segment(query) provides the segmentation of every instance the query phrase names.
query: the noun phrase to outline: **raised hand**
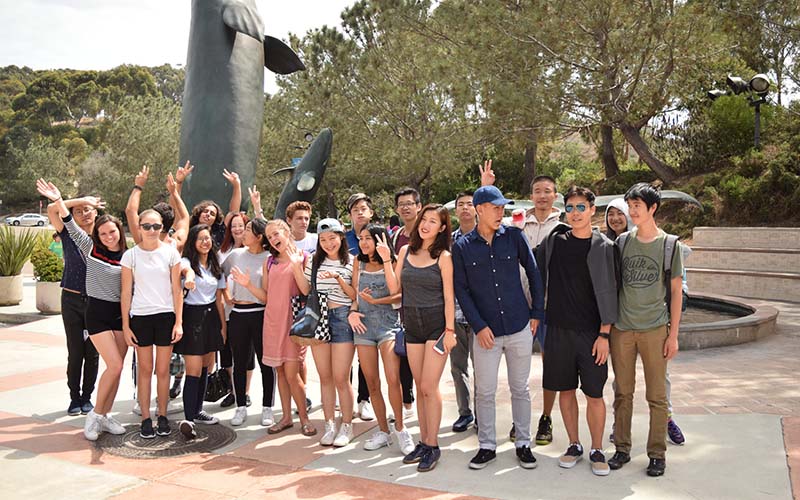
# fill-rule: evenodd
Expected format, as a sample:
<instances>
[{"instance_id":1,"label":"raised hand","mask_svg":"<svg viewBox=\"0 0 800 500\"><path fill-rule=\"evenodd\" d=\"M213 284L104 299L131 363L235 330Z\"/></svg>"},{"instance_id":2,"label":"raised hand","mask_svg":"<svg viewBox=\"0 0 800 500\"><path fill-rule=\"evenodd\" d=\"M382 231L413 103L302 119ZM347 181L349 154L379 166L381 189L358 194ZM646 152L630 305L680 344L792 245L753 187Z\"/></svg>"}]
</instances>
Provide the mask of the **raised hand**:
<instances>
[{"instance_id":1,"label":"raised hand","mask_svg":"<svg viewBox=\"0 0 800 500\"><path fill-rule=\"evenodd\" d=\"M91 196L87 196L81 199L87 204L97 209L104 209L106 206L106 202L99 197Z\"/></svg>"},{"instance_id":2,"label":"raised hand","mask_svg":"<svg viewBox=\"0 0 800 500\"><path fill-rule=\"evenodd\" d=\"M252 187L248 187L248 191L250 198L252 206L258 208L261 206L261 196L256 186L254 184Z\"/></svg>"},{"instance_id":3,"label":"raised hand","mask_svg":"<svg viewBox=\"0 0 800 500\"><path fill-rule=\"evenodd\" d=\"M62 197L59 189L51 182L48 182L41 178L36 181L37 192L38 190L39 194L47 198L52 202L54 202Z\"/></svg>"},{"instance_id":4,"label":"raised hand","mask_svg":"<svg viewBox=\"0 0 800 500\"><path fill-rule=\"evenodd\" d=\"M305 254L302 249L296 248L295 251L288 254L291 265L302 267L304 263L305 259Z\"/></svg>"},{"instance_id":5,"label":"raised hand","mask_svg":"<svg viewBox=\"0 0 800 500\"><path fill-rule=\"evenodd\" d=\"M378 240L376 244L376 250L384 264L387 263L391 263L391 251L389 247L387 239L385 234L380 234Z\"/></svg>"},{"instance_id":6,"label":"raised hand","mask_svg":"<svg viewBox=\"0 0 800 500\"><path fill-rule=\"evenodd\" d=\"M241 286L246 287L250 284L250 277L248 273L244 273L235 265L231 270L231 275L234 281Z\"/></svg>"},{"instance_id":7,"label":"raised hand","mask_svg":"<svg viewBox=\"0 0 800 500\"><path fill-rule=\"evenodd\" d=\"M225 168L223 171L223 177L232 185L239 185L240 183L240 179L238 174L234 172L229 171Z\"/></svg>"},{"instance_id":8,"label":"raised hand","mask_svg":"<svg viewBox=\"0 0 800 500\"><path fill-rule=\"evenodd\" d=\"M167 191L171 194L176 194L177 192L177 183L171 172L167 174L166 183L166 187Z\"/></svg>"},{"instance_id":9,"label":"raised hand","mask_svg":"<svg viewBox=\"0 0 800 500\"><path fill-rule=\"evenodd\" d=\"M194 165L191 165L188 159L183 167L178 167L175 174L175 181L179 184L183 183L188 176L194 169Z\"/></svg>"},{"instance_id":10,"label":"raised hand","mask_svg":"<svg viewBox=\"0 0 800 500\"><path fill-rule=\"evenodd\" d=\"M485 161L482 167L479 164L479 168L481 180L481 186L485 186L494 185L496 177L492 169L492 159Z\"/></svg>"},{"instance_id":11,"label":"raised hand","mask_svg":"<svg viewBox=\"0 0 800 500\"><path fill-rule=\"evenodd\" d=\"M148 178L149 174L149 166L144 165L140 171L135 177L134 181L134 185L143 188Z\"/></svg>"}]
</instances>

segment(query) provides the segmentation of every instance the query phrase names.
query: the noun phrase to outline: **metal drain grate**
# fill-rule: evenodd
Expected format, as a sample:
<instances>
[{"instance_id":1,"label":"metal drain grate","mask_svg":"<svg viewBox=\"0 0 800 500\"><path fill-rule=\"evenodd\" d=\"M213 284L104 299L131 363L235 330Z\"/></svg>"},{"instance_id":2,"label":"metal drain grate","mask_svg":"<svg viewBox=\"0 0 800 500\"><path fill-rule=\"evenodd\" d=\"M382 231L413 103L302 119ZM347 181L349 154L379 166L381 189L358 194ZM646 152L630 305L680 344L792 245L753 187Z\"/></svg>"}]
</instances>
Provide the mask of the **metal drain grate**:
<instances>
[{"instance_id":1,"label":"metal drain grate","mask_svg":"<svg viewBox=\"0 0 800 500\"><path fill-rule=\"evenodd\" d=\"M95 445L98 449L111 454L128 458L141 459L151 459L165 457L172 457L196 453L206 453L223 447L233 442L236 438L235 431L223 425L197 425L195 428L197 432L197 438L193 440L187 440L177 429L177 422L172 422L172 433L168 436L157 436L153 439L144 439L139 435L140 425L126 425L126 434L118 435L113 435L105 433L98 439Z\"/></svg>"}]
</instances>

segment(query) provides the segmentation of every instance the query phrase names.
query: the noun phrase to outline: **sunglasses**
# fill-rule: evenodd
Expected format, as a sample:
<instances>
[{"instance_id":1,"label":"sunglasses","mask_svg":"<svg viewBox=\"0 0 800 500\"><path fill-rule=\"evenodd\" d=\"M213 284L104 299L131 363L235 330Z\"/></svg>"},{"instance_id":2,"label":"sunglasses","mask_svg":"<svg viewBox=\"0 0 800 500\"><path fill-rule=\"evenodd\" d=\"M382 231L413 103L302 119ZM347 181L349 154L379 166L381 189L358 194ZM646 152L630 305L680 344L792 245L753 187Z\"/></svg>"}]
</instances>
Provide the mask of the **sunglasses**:
<instances>
[{"instance_id":1,"label":"sunglasses","mask_svg":"<svg viewBox=\"0 0 800 500\"><path fill-rule=\"evenodd\" d=\"M158 223L153 224L147 223L143 223L139 225L143 230L147 231L156 230L154 231L159 231L162 229L163 225Z\"/></svg>"},{"instance_id":2,"label":"sunglasses","mask_svg":"<svg viewBox=\"0 0 800 500\"><path fill-rule=\"evenodd\" d=\"M588 205L581 203L574 205L566 205L565 207L565 211L566 213L570 213L575 209L579 210L578 211L578 212L582 213L586 211L588 207Z\"/></svg>"}]
</instances>

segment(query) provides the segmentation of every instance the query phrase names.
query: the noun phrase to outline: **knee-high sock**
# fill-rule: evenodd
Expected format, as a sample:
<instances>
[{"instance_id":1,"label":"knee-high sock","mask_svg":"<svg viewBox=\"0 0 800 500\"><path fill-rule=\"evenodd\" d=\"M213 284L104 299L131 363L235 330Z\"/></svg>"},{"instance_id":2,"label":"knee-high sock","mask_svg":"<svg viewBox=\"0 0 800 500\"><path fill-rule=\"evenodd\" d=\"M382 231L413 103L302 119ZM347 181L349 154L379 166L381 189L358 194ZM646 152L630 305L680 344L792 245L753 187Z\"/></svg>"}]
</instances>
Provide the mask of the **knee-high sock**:
<instances>
[{"instance_id":1,"label":"knee-high sock","mask_svg":"<svg viewBox=\"0 0 800 500\"><path fill-rule=\"evenodd\" d=\"M204 399L206 392L207 388L208 374L208 370L205 366L202 370L201 375L199 379L196 414L202 413L203 408Z\"/></svg>"},{"instance_id":2,"label":"knee-high sock","mask_svg":"<svg viewBox=\"0 0 800 500\"><path fill-rule=\"evenodd\" d=\"M197 408L198 386L201 378L193 376L186 375L184 383L183 398L185 419L189 421L193 421L197 414Z\"/></svg>"}]
</instances>

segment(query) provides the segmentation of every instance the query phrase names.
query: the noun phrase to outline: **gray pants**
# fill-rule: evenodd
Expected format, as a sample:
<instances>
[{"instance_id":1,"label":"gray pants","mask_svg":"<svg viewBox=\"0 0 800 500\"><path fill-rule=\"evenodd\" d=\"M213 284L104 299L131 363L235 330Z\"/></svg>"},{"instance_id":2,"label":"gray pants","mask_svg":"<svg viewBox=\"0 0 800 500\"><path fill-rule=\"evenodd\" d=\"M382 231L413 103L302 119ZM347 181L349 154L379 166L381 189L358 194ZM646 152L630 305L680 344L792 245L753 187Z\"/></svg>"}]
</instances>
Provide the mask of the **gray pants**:
<instances>
[{"instance_id":1,"label":"gray pants","mask_svg":"<svg viewBox=\"0 0 800 500\"><path fill-rule=\"evenodd\" d=\"M530 446L531 406L528 382L530 372L533 337L528 326L515 334L495 337L493 347L487 350L481 347L476 337L474 347L474 364L477 419L479 423L478 437L480 449L496 450L495 409L495 396L497 391L498 373L501 357L505 354L507 369L507 377L512 401L512 416L516 431L515 446Z\"/></svg>"},{"instance_id":2,"label":"gray pants","mask_svg":"<svg viewBox=\"0 0 800 500\"><path fill-rule=\"evenodd\" d=\"M470 416L473 414L470 403L470 396L472 391L469 370L469 361L471 358L474 368L473 345L475 335L468 324L456 322L455 327L457 343L450 353L451 374L453 379L458 407L459 416Z\"/></svg>"}]
</instances>

